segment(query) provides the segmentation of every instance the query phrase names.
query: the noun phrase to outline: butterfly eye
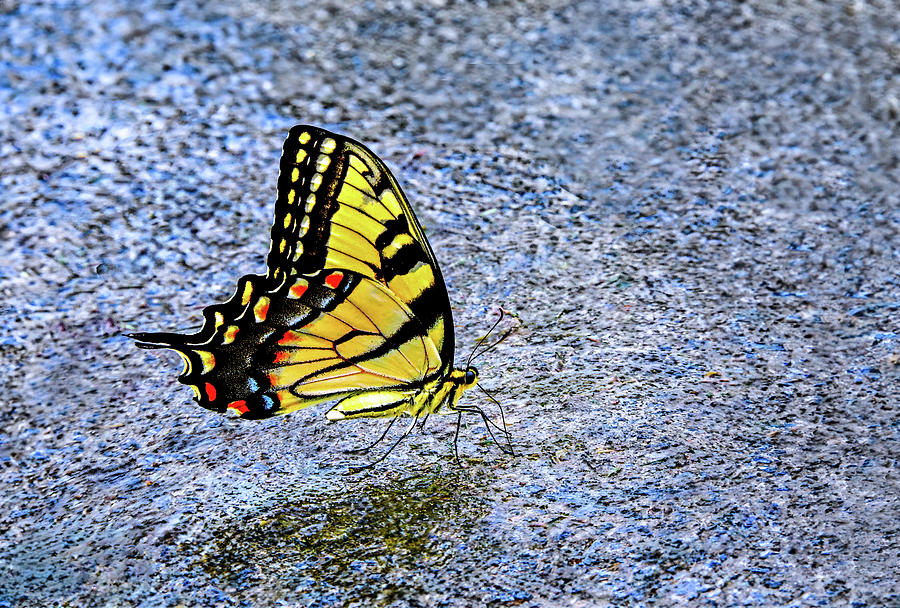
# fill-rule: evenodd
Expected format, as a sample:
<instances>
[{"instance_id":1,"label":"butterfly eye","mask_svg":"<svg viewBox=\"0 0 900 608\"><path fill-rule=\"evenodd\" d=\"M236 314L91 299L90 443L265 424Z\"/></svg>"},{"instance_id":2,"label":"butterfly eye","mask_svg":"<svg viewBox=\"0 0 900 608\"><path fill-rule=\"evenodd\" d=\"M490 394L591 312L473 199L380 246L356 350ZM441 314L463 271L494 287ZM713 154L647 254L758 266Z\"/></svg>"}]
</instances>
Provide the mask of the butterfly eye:
<instances>
[{"instance_id":1,"label":"butterfly eye","mask_svg":"<svg viewBox=\"0 0 900 608\"><path fill-rule=\"evenodd\" d=\"M466 371L465 376L465 383L468 385L473 385L477 380L477 369L473 367L469 367Z\"/></svg>"}]
</instances>

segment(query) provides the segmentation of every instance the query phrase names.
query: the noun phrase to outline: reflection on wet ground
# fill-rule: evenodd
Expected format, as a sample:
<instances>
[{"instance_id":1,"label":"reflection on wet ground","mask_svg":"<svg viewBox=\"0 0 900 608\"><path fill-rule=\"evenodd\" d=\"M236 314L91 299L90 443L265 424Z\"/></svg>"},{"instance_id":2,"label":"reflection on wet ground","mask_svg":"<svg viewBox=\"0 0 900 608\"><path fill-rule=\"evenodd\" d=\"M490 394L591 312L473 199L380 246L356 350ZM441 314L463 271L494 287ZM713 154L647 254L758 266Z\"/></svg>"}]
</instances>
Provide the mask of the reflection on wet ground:
<instances>
[{"instance_id":1,"label":"reflection on wet ground","mask_svg":"<svg viewBox=\"0 0 900 608\"><path fill-rule=\"evenodd\" d=\"M489 508L485 499L473 493L481 486L469 474L454 468L442 470L438 468L411 477L353 484L339 492L303 496L301 487L280 490L269 504L221 523L203 544L181 544L179 550L192 557L217 585L241 591L252 589L259 593L260 587L273 594L289 592L303 603L340 591L344 602L378 598L382 602L402 592L403 576L412 573L425 577L452 561L475 529Z\"/></svg>"}]
</instances>

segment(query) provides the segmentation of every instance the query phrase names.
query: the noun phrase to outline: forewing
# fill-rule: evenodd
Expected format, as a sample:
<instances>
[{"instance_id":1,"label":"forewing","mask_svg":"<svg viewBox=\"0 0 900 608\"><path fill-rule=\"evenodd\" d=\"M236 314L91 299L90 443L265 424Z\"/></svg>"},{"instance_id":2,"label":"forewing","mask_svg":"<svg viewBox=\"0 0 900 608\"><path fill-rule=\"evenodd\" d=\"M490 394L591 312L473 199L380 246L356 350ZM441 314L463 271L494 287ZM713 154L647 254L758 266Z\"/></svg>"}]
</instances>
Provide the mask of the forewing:
<instances>
[{"instance_id":1,"label":"forewing","mask_svg":"<svg viewBox=\"0 0 900 608\"><path fill-rule=\"evenodd\" d=\"M380 160L363 145L353 140L315 127L301 125L293 128L286 139L281 160L271 248L267 257L268 279L273 289L297 275L307 275L329 269L347 270L381 283L418 318L439 351L444 372L452 365L454 344L452 318L445 284L430 246L409 204L392 174Z\"/></svg>"}]
</instances>

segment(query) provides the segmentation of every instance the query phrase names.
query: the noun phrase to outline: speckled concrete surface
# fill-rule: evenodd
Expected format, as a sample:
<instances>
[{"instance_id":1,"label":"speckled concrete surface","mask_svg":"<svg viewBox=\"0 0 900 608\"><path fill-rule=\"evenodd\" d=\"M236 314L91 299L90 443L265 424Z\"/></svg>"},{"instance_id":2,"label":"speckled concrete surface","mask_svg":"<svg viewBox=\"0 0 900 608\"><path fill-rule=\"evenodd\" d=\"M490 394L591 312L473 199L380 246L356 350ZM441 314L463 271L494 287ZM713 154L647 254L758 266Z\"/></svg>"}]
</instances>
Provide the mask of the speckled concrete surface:
<instances>
[{"instance_id":1,"label":"speckled concrete surface","mask_svg":"<svg viewBox=\"0 0 900 608\"><path fill-rule=\"evenodd\" d=\"M886 606L900 603L898 442L900 178L900 11L894 2L582 2L271 2L59 2L0 3L0 485L0 606ZM426 227L449 284L463 354L488 327L498 307L514 312L512 337L480 362L483 384L501 395L518 448L516 458L500 454L473 420L462 431L463 470L451 463L454 420L440 419L402 445L385 464L356 477L344 474L360 457L344 453L378 434L379 424L327 424L320 409L260 423L239 424L193 406L188 388L176 383L177 356L136 350L123 332L192 326L203 306L228 297L239 275L263 270L280 145L290 125L314 123L363 140L392 167Z\"/></svg>"}]
</instances>

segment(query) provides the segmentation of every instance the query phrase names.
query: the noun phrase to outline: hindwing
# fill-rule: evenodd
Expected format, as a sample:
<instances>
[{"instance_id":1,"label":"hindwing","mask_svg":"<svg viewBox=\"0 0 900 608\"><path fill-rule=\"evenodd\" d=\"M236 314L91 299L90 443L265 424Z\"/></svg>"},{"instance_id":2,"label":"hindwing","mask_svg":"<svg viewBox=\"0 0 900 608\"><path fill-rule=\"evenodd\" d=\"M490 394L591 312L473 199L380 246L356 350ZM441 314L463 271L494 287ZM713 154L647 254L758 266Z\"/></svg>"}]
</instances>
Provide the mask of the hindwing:
<instances>
[{"instance_id":1,"label":"hindwing","mask_svg":"<svg viewBox=\"0 0 900 608\"><path fill-rule=\"evenodd\" d=\"M295 276L274 292L257 290L261 277L252 275L241 278L237 292L228 302L206 308L204 329L192 336L173 334L135 334L144 347L168 347L180 352L185 362L185 371L178 380L193 387L199 405L223 413L230 411L245 418L264 418L364 391L413 394L442 367L437 348L409 308L380 283L354 272L334 270Z\"/></svg>"}]
</instances>

